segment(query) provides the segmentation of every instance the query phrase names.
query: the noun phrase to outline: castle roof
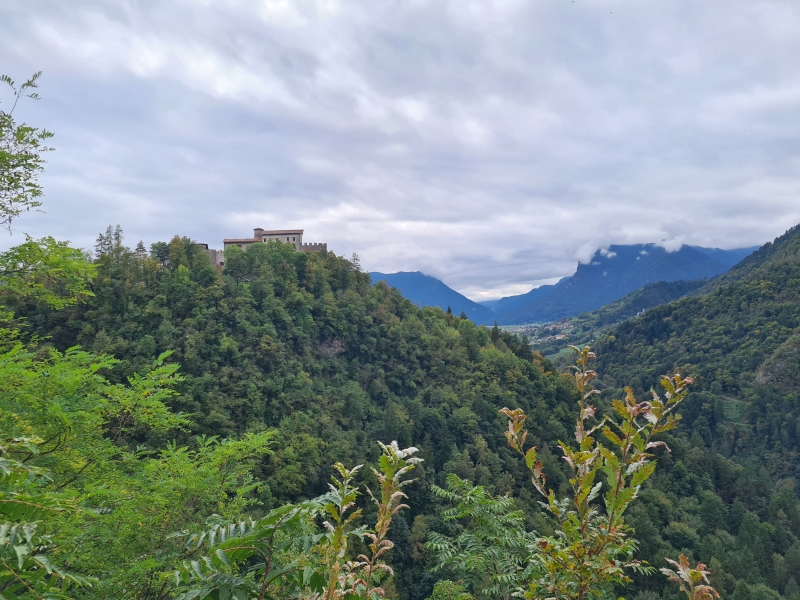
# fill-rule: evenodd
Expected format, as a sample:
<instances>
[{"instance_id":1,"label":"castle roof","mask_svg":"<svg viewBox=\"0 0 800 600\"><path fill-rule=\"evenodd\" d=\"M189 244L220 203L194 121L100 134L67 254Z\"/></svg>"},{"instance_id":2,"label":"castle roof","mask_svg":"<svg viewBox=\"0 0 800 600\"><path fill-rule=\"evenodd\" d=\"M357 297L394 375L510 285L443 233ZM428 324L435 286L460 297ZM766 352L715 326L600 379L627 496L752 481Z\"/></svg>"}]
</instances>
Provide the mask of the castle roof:
<instances>
[{"instance_id":1,"label":"castle roof","mask_svg":"<svg viewBox=\"0 0 800 600\"><path fill-rule=\"evenodd\" d=\"M302 229L295 230L262 230L262 234L280 235L293 234L301 234L305 231Z\"/></svg>"}]
</instances>

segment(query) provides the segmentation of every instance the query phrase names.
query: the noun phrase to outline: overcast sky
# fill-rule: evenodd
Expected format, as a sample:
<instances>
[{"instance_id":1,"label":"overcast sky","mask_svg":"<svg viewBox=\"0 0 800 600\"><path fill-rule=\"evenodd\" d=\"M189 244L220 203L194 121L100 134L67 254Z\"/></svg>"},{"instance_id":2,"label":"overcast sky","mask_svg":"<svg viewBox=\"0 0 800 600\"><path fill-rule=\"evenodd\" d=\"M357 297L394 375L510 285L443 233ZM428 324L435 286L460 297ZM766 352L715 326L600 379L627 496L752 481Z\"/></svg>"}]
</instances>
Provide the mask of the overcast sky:
<instances>
[{"instance_id":1,"label":"overcast sky","mask_svg":"<svg viewBox=\"0 0 800 600\"><path fill-rule=\"evenodd\" d=\"M36 236L51 234L88 248L108 224L121 224L131 245L185 235L219 248L223 237L252 236L252 228L305 228L305 241L324 242L340 256L357 252L366 270L422 270L476 300L522 292L571 273L597 249L612 244L668 241L729 248L761 244L800 222L800 7L798 0L349 0L194 0L118 1L8 0L0 4L0 71L19 81L41 69L41 101L20 106L16 117L56 132L44 182L46 214L20 218L16 234L0 238L4 247L21 241L23 231Z\"/></svg>"}]
</instances>

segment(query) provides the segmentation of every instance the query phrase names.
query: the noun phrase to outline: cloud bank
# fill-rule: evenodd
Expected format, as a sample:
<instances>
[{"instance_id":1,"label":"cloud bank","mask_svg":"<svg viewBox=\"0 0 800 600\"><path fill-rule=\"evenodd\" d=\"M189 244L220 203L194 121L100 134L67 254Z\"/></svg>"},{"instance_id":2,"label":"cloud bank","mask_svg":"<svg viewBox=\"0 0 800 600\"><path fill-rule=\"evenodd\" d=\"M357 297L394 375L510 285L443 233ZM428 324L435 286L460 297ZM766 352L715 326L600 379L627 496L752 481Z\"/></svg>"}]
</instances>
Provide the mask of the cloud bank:
<instances>
[{"instance_id":1,"label":"cloud bank","mask_svg":"<svg viewBox=\"0 0 800 600\"><path fill-rule=\"evenodd\" d=\"M219 248L222 238L246 235L254 228L305 228L307 241L324 241L338 254L358 253L365 268L378 271L423 270L475 300L521 292L572 273L576 262L611 244L656 242L669 248L682 243L729 248L760 244L800 221L800 6L789 0L540 0L371 0L242 0L82 1L32 0L0 4L0 70L19 80L42 69L41 102L22 105L17 116L57 133L44 178L46 214L21 219L19 229L34 235L53 234L87 247L108 224L121 223L131 244L185 235Z\"/></svg>"}]
</instances>

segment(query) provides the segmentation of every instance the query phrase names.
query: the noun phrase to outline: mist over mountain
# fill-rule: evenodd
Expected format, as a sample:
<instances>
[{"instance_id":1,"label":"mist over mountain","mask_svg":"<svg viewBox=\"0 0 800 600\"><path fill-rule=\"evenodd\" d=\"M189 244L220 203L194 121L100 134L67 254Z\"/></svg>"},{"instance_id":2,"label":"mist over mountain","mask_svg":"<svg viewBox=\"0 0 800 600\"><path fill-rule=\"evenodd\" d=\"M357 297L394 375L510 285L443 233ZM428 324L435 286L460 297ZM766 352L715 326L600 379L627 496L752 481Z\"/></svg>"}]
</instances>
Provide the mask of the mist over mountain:
<instances>
[{"instance_id":1,"label":"mist over mountain","mask_svg":"<svg viewBox=\"0 0 800 600\"><path fill-rule=\"evenodd\" d=\"M370 273L373 282L384 280L418 306L437 306L445 310L450 307L455 314L464 313L476 323L490 325L496 323L503 325L553 321L597 309L649 284L662 281L693 281L713 277L725 272L754 251L756 247L727 250L689 246L671 252L654 244L614 245L596 252L589 264L579 264L575 273L553 285L543 285L524 294L479 303L471 300L435 278L420 272Z\"/></svg>"},{"instance_id":2,"label":"mist over mountain","mask_svg":"<svg viewBox=\"0 0 800 600\"><path fill-rule=\"evenodd\" d=\"M495 310L495 320L500 324L515 324L551 321L596 309L648 284L663 281L695 280L713 277L723 273L755 249L751 248L728 250L701 248L683 245L679 250L671 252L654 244L614 245L597 251L588 264L579 264L575 274L562 280L543 293L534 294L542 288L533 290L526 295L502 299L509 308L502 310L502 301L497 305L500 310ZM519 301L527 295L526 301Z\"/></svg>"}]
</instances>

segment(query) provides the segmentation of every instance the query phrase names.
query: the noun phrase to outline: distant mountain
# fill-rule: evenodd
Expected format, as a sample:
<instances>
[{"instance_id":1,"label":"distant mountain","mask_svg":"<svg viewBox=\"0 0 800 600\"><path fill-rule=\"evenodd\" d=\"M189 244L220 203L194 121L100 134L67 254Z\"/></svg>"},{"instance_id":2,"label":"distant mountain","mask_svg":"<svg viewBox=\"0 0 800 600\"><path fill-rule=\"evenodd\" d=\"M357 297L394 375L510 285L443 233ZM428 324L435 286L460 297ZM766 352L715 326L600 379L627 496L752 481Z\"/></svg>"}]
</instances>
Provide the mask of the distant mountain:
<instances>
[{"instance_id":1,"label":"distant mountain","mask_svg":"<svg viewBox=\"0 0 800 600\"><path fill-rule=\"evenodd\" d=\"M543 292L537 293L541 288L534 289L526 295L506 298L496 304L494 318L500 324L514 324L552 321L596 309L648 284L663 281L695 280L713 277L722 273L751 253L753 249L722 250L685 246L672 253L654 244L638 245L614 245L607 250L597 251L589 264L579 264L576 273Z\"/></svg>"},{"instance_id":2,"label":"distant mountain","mask_svg":"<svg viewBox=\"0 0 800 600\"><path fill-rule=\"evenodd\" d=\"M477 323L494 323L494 314L490 309L471 300L445 285L442 281L419 272L402 272L387 274L376 272L370 272L373 283L383 280L400 291L404 297L419 306L437 306L445 311L449 306L454 314L458 315L463 312L473 321Z\"/></svg>"},{"instance_id":3,"label":"distant mountain","mask_svg":"<svg viewBox=\"0 0 800 600\"><path fill-rule=\"evenodd\" d=\"M742 261L746 257L750 255L760 248L759 246L728 250L724 250L716 248L705 248L697 246L690 247L709 256L731 267Z\"/></svg>"},{"instance_id":4,"label":"distant mountain","mask_svg":"<svg viewBox=\"0 0 800 600\"><path fill-rule=\"evenodd\" d=\"M557 284L540 286L525 294L479 303L472 301L437 279L419 272L370 273L373 282L384 280L418 306L437 306L445 310L449 307L456 314L464 313L476 323L490 325L496 322L503 325L554 321L597 309L649 284L662 281L694 281L719 275L752 253L757 248L747 248L730 250L685 246L673 253L653 244L612 246L607 250L597 251L589 264L579 264L575 274L560 280Z\"/></svg>"},{"instance_id":5,"label":"distant mountain","mask_svg":"<svg viewBox=\"0 0 800 600\"><path fill-rule=\"evenodd\" d=\"M497 300L482 302L480 304L489 308L496 314L500 314L518 306L525 304L547 293L555 287L555 285L544 285L533 289L525 294L506 297ZM559 283L565 279L564 277Z\"/></svg>"},{"instance_id":6,"label":"distant mountain","mask_svg":"<svg viewBox=\"0 0 800 600\"><path fill-rule=\"evenodd\" d=\"M679 366L689 375L698 377L698 387L724 398L753 403L751 419L787 427L787 414L769 421L766 412L795 411L800 397L800 244L800 226L795 226L773 242L766 244L722 276L715 279L684 299L648 310L642 317L621 324L599 343L601 369L621 386L632 380L640 381L646 389L659 375ZM773 443L786 443L786 453L800 447L799 427L791 444L780 438L783 428L760 426L752 431L759 443L771 437ZM771 385L783 395L770 396L767 389ZM749 443L737 444L736 448L749 448Z\"/></svg>"}]
</instances>

